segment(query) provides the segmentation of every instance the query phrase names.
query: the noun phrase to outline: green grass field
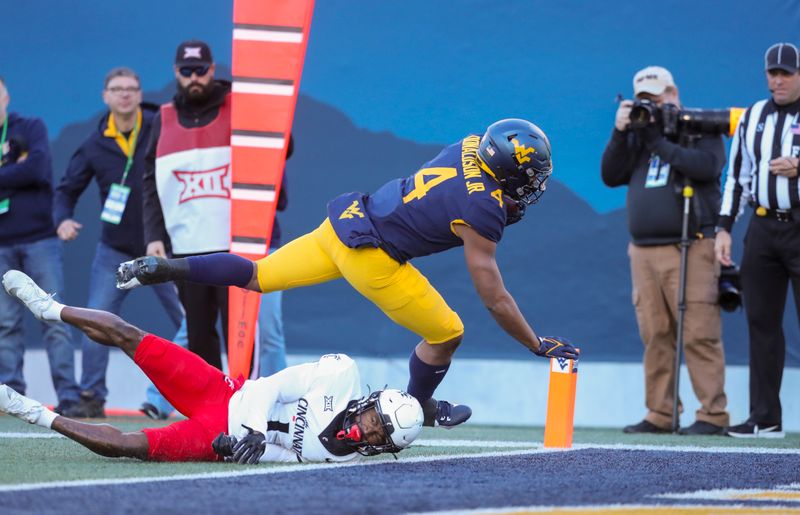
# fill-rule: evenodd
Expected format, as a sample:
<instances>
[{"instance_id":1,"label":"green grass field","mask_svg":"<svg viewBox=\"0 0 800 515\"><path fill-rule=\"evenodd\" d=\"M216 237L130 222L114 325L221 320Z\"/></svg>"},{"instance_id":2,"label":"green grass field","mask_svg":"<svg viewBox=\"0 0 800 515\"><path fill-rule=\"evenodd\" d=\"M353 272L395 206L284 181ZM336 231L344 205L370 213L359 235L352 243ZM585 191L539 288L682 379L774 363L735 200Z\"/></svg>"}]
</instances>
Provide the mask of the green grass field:
<instances>
[{"instance_id":1,"label":"green grass field","mask_svg":"<svg viewBox=\"0 0 800 515\"><path fill-rule=\"evenodd\" d=\"M241 465L220 463L145 463L137 460L104 458L65 438L36 438L35 434L55 434L41 428L29 425L9 416L0 416L0 485L76 480L155 477L241 470ZM451 440L453 445L420 445L404 451L399 457L476 454L481 452L518 450L521 444L530 443L532 448L540 447L543 440L543 427L513 427L468 425L451 431L426 428L420 438L420 442L435 440ZM576 445L639 445L717 447L800 448L800 434L790 433L785 439L771 440L743 440L726 437L692 437L673 435L625 435L619 429L575 428L574 439ZM133 431L143 427L157 427L165 424L142 418L113 418L106 421L125 431ZM8 433L31 433L31 438L9 437ZM392 456L378 456L372 460L393 460Z\"/></svg>"}]
</instances>

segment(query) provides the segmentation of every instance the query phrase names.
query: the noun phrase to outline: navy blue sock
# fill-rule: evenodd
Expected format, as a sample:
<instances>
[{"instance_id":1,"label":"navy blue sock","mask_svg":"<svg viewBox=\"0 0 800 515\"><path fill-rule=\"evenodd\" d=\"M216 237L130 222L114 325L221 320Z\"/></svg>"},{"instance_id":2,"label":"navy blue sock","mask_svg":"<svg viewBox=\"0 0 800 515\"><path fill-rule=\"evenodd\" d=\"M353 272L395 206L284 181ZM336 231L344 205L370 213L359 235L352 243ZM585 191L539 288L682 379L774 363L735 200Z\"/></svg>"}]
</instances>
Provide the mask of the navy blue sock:
<instances>
[{"instance_id":1,"label":"navy blue sock","mask_svg":"<svg viewBox=\"0 0 800 515\"><path fill-rule=\"evenodd\" d=\"M221 286L232 286L245 287L251 280L253 273L253 262L237 255L226 253L216 253L199 256L193 256L186 258L189 265L189 272L187 280L193 282Z\"/></svg>"},{"instance_id":2,"label":"navy blue sock","mask_svg":"<svg viewBox=\"0 0 800 515\"><path fill-rule=\"evenodd\" d=\"M425 363L416 355L416 351L413 350L409 360L409 366L410 378L407 388L407 392L418 400L422 404L433 396L434 392L445 376L451 364L441 365L430 365Z\"/></svg>"}]
</instances>

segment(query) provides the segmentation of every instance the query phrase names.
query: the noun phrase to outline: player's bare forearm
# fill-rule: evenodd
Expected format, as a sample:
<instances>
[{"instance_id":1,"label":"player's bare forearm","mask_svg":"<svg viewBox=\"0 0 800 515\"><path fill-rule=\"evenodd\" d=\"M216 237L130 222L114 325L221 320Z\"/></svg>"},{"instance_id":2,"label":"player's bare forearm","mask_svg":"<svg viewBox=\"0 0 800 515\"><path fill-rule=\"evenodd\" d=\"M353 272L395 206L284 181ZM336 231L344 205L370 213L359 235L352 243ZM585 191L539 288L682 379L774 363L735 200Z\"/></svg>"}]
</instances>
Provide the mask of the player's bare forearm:
<instances>
[{"instance_id":1,"label":"player's bare forearm","mask_svg":"<svg viewBox=\"0 0 800 515\"><path fill-rule=\"evenodd\" d=\"M465 258L473 283L480 298L502 329L533 352L539 349L538 339L530 326L523 317L515 301L505 287L495 259L495 252L496 244L482 237L469 228L463 228L459 232L465 243Z\"/></svg>"},{"instance_id":2,"label":"player's bare forearm","mask_svg":"<svg viewBox=\"0 0 800 515\"><path fill-rule=\"evenodd\" d=\"M500 327L524 346L533 352L539 349L539 342L537 337L532 329L523 316L513 298L510 294L506 293L506 297L499 302L492 305L487 305L488 310Z\"/></svg>"},{"instance_id":3,"label":"player's bare forearm","mask_svg":"<svg viewBox=\"0 0 800 515\"><path fill-rule=\"evenodd\" d=\"M148 456L149 444L146 435L142 432L124 433L118 429L108 424L96 424L79 421L60 416L53 421L52 429L58 432L98 454L107 457L131 457L146 460Z\"/></svg>"}]
</instances>

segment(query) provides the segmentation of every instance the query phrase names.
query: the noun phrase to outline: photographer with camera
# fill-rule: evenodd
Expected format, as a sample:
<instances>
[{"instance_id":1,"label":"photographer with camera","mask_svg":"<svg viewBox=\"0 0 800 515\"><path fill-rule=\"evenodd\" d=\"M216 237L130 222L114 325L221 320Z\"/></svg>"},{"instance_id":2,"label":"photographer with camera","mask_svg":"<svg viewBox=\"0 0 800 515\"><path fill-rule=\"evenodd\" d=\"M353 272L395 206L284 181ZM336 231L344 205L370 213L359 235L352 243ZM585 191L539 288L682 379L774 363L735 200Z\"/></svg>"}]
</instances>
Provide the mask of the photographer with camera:
<instances>
[{"instance_id":1,"label":"photographer with camera","mask_svg":"<svg viewBox=\"0 0 800 515\"><path fill-rule=\"evenodd\" d=\"M788 282L791 277L796 304L800 306L800 193L798 186L798 173L800 166L800 50L790 43L779 43L770 47L765 54L766 79L771 98L758 101L749 108L742 117L735 133L730 152L730 167L725 185L716 244L716 256L723 265L731 265L732 242L730 232L735 218L743 212L745 202L755 209L748 228L743 251L741 274L744 301L749 331L750 378L749 383L750 407L749 418L743 423L726 429L729 436L745 438L783 438L780 392L786 346L782 325Z\"/></svg>"},{"instance_id":2,"label":"photographer with camera","mask_svg":"<svg viewBox=\"0 0 800 515\"><path fill-rule=\"evenodd\" d=\"M694 123L715 112L699 112L702 116L677 116L690 111L680 111L679 93L669 70L652 66L639 71L633 78L635 101L623 100L617 111L614 131L602 157L602 179L610 187L627 185L628 224L632 240L628 247L633 285L633 302L644 347L645 395L647 414L640 423L624 427L625 433L666 433L670 431L674 405L676 342L678 335L680 273L684 199L681 194L684 186L693 186L687 246L685 295L686 305L683 329L686 363L693 387L701 406L692 425L680 430L680 434L703 435L722 434L729 421L724 383L725 364L721 333L720 308L717 302L719 267L714 258L714 230L720 198L719 180L725 161L721 124Z\"/></svg>"}]
</instances>

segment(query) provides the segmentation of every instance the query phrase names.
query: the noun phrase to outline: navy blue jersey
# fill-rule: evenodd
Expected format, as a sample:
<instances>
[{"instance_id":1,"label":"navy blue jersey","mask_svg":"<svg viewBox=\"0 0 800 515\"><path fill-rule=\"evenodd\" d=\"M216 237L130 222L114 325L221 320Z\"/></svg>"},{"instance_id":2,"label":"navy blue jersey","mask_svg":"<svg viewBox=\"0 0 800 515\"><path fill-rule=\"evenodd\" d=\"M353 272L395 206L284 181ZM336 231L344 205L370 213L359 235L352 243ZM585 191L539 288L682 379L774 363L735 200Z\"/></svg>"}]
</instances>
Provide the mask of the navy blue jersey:
<instances>
[{"instance_id":1,"label":"navy blue jersey","mask_svg":"<svg viewBox=\"0 0 800 515\"><path fill-rule=\"evenodd\" d=\"M506 221L506 214L501 188L495 180L480 169L476 163L476 154L480 140L479 135L471 135L445 148L412 176L391 181L371 195L346 194L330 202L328 212L335 231L345 244L351 247L369 245L382 248L400 262L463 245L463 241L453 231L454 225L461 223L469 226L485 238L497 243L501 239Z\"/></svg>"}]
</instances>

